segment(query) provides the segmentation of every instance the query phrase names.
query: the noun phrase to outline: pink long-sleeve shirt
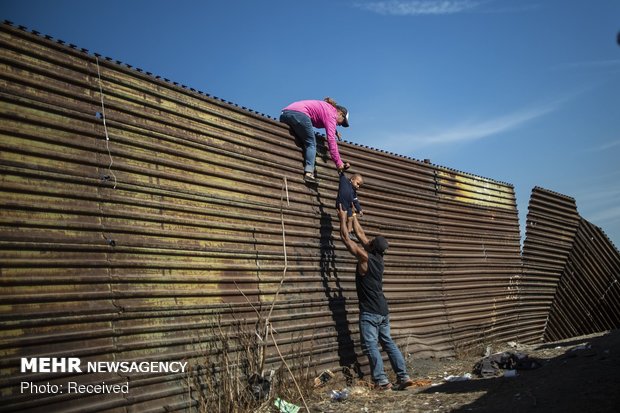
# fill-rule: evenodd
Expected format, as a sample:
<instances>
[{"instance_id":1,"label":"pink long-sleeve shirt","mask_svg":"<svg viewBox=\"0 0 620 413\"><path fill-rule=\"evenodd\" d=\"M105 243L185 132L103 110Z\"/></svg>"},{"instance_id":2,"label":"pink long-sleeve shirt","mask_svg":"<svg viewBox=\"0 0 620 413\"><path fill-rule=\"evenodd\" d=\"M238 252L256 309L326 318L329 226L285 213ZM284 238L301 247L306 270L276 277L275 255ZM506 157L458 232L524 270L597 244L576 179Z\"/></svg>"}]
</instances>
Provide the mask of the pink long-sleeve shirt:
<instances>
[{"instance_id":1,"label":"pink long-sleeve shirt","mask_svg":"<svg viewBox=\"0 0 620 413\"><path fill-rule=\"evenodd\" d=\"M338 168L343 167L343 161L341 160L335 135L337 123L338 112L336 108L327 102L319 100L303 100L292 103L282 110L290 110L300 112L309 116L314 127L319 128L323 128L326 130L327 142L330 156Z\"/></svg>"}]
</instances>

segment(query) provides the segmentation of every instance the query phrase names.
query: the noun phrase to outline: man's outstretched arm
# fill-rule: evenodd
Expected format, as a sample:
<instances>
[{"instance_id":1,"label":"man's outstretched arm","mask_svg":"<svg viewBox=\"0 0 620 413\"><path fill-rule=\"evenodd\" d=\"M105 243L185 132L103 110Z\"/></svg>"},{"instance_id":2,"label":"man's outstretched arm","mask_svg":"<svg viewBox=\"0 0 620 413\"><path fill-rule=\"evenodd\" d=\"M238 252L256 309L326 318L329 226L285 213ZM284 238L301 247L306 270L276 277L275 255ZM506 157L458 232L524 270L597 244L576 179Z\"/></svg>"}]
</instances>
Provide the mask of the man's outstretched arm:
<instances>
[{"instance_id":1,"label":"man's outstretched arm","mask_svg":"<svg viewBox=\"0 0 620 413\"><path fill-rule=\"evenodd\" d=\"M338 212L340 224L340 232L341 238L350 253L359 258L362 251L365 256L365 252L357 243L350 239L347 227L347 212L340 207Z\"/></svg>"},{"instance_id":2,"label":"man's outstretched arm","mask_svg":"<svg viewBox=\"0 0 620 413\"><path fill-rule=\"evenodd\" d=\"M361 225L358 220L356 215L353 215L352 220L354 233L356 234L358 238L362 243L365 249L368 250L369 246L369 240L365 234L365 233Z\"/></svg>"},{"instance_id":3,"label":"man's outstretched arm","mask_svg":"<svg viewBox=\"0 0 620 413\"><path fill-rule=\"evenodd\" d=\"M340 221L340 232L342 240L349 252L355 256L358 260L358 270L361 275L365 275L367 271L368 259L368 255L365 249L361 247L355 242L350 239L346 224L347 218L347 212L340 208L338 212ZM365 237L362 230L362 235ZM366 242L368 241L366 238ZM355 226L355 220L354 223Z\"/></svg>"}]
</instances>

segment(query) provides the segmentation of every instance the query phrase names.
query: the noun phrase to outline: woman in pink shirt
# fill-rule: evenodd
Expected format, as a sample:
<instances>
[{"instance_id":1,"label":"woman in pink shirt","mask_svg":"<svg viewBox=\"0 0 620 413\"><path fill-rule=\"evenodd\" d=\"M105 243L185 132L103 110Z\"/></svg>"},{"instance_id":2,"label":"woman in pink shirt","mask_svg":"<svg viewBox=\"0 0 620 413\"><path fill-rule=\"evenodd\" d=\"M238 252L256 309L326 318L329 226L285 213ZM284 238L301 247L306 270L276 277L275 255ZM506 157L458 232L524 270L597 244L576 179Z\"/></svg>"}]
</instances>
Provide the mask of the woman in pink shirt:
<instances>
[{"instance_id":1,"label":"woman in pink shirt","mask_svg":"<svg viewBox=\"0 0 620 413\"><path fill-rule=\"evenodd\" d=\"M332 99L328 97L323 100L306 100L295 102L284 108L280 117L280 121L290 126L296 137L304 147L304 182L315 184L319 182L314 175L314 167L316 155L316 140L313 127L326 129L327 143L330 155L339 171L347 170L351 165L341 160L336 139L340 136L336 130L337 125L349 127L347 108L339 105Z\"/></svg>"}]
</instances>

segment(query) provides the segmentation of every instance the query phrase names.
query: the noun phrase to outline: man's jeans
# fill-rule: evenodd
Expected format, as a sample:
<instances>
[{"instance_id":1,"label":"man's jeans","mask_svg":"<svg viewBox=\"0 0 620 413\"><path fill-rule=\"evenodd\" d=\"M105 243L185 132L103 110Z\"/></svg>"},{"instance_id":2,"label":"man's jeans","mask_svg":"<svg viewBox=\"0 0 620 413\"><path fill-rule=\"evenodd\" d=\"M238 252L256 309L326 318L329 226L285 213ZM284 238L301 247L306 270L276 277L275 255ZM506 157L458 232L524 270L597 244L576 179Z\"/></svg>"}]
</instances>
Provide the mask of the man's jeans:
<instances>
[{"instance_id":1,"label":"man's jeans","mask_svg":"<svg viewBox=\"0 0 620 413\"><path fill-rule=\"evenodd\" d=\"M316 139L312 123L310 117L301 112L288 110L284 110L280 117L280 121L290 126L299 141L304 147L304 154L305 164L304 171L307 173L311 173L314 171L314 167L316 155Z\"/></svg>"},{"instance_id":2,"label":"man's jeans","mask_svg":"<svg viewBox=\"0 0 620 413\"><path fill-rule=\"evenodd\" d=\"M385 373L382 358L378 345L379 341L387 354L393 370L396 374L398 381L403 382L409 379L405 360L401 352L393 341L390 335L390 331L389 316L384 316L361 311L360 318L360 330L362 349L369 359L372 378L375 384L382 385L387 384L389 381Z\"/></svg>"}]
</instances>

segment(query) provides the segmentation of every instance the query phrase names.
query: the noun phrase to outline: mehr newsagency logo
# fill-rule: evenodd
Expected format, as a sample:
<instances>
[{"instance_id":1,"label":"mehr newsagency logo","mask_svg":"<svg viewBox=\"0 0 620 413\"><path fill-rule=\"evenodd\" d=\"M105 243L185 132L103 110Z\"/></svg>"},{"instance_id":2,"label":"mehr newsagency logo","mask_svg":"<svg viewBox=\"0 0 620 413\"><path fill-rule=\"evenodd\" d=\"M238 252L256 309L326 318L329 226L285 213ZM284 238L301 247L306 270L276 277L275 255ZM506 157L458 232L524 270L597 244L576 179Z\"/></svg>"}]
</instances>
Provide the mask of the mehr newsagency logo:
<instances>
[{"instance_id":1,"label":"mehr newsagency logo","mask_svg":"<svg viewBox=\"0 0 620 413\"><path fill-rule=\"evenodd\" d=\"M80 358L74 357L35 357L31 358L21 358L20 373L76 373L80 374L99 373L159 373L170 374L186 372L188 362L174 361L89 361L83 364ZM22 381L20 385L20 392L28 394L53 394L72 393L93 394L116 393L129 393L129 382L113 384L107 384L103 381L99 383L80 384L76 381L68 381L64 383L36 383L28 381Z\"/></svg>"}]
</instances>

